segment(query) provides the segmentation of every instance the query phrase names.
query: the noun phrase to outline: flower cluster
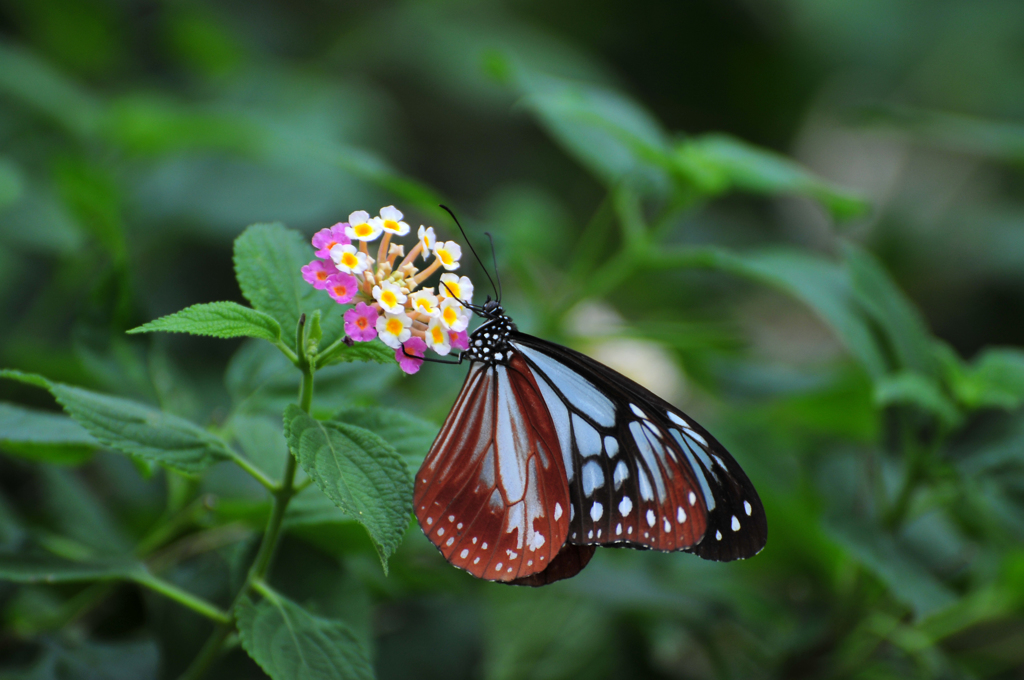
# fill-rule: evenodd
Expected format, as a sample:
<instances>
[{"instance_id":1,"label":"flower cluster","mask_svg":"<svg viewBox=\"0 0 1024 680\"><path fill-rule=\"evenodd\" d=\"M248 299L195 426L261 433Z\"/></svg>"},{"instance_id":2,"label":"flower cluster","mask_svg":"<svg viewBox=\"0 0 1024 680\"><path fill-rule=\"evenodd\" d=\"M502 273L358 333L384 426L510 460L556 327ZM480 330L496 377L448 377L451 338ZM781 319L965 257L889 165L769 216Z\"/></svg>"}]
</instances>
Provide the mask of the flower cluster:
<instances>
[{"instance_id":1,"label":"flower cluster","mask_svg":"<svg viewBox=\"0 0 1024 680\"><path fill-rule=\"evenodd\" d=\"M471 315L464 303L472 303L473 285L468 277L453 274L460 267L461 247L453 241L439 242L432 227L419 226L418 242L406 256L403 245L392 243L392 237L409 235L410 227L403 219L403 214L393 206L386 206L374 218L365 211L352 212L347 221L319 231L312 240L318 258L301 269L304 279L318 290L324 290L339 304L355 304L344 313L346 335L354 341L364 342L378 338L396 350L396 359L404 372L412 374L419 370L426 350L430 349L442 356L454 349L468 349L467 329ZM438 287L420 287L423 282L443 267ZM416 265L417 256L434 260L421 271ZM369 244L379 239L380 243L373 257Z\"/></svg>"}]
</instances>

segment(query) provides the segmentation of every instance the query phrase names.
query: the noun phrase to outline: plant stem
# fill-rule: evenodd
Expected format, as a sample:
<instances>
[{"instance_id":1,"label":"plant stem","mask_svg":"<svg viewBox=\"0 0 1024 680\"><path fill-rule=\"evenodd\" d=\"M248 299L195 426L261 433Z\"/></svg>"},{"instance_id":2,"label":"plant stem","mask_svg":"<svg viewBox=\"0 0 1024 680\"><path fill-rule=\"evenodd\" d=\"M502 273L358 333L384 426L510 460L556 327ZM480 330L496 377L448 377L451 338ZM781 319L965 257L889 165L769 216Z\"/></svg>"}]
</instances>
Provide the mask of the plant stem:
<instances>
[{"instance_id":1,"label":"plant stem","mask_svg":"<svg viewBox=\"0 0 1024 680\"><path fill-rule=\"evenodd\" d=\"M149 588L173 600L222 625L228 625L232 620L229 613L169 582L147 573L134 579L136 583Z\"/></svg>"},{"instance_id":2,"label":"plant stem","mask_svg":"<svg viewBox=\"0 0 1024 680\"><path fill-rule=\"evenodd\" d=\"M270 567L280 537L282 524L288 504L296 492L294 482L297 466L295 457L287 451L283 479L272 492L274 500L271 514L256 557L247 575L246 580L235 597L227 614L227 621L218 625L180 680L199 680L220 656L226 640L234 629L234 613L239 603L247 597L254 584L263 581ZM301 408L307 413L311 411L314 384L314 369L307 356L303 344L303 328L305 320L305 314L299 321L297 334L298 364L303 374L298 401Z\"/></svg>"}]
</instances>

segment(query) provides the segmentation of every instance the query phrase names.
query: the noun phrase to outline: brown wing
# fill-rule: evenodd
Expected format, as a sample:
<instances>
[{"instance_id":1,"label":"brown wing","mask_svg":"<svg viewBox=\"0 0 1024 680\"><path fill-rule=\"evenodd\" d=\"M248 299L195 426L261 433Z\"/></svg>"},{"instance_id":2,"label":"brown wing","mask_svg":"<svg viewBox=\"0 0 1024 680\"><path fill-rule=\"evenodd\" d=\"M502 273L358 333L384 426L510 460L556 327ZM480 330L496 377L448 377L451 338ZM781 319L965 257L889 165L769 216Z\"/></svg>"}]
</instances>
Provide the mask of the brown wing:
<instances>
[{"instance_id":1,"label":"brown wing","mask_svg":"<svg viewBox=\"0 0 1024 680\"><path fill-rule=\"evenodd\" d=\"M539 574L555 560L569 533L570 496L557 433L532 372L522 358L514 353L507 366L473 362L462 391L416 477L414 507L422 530L450 563L482 579L509 582ZM586 561L568 559L558 568L563 578L576 574Z\"/></svg>"}]
</instances>

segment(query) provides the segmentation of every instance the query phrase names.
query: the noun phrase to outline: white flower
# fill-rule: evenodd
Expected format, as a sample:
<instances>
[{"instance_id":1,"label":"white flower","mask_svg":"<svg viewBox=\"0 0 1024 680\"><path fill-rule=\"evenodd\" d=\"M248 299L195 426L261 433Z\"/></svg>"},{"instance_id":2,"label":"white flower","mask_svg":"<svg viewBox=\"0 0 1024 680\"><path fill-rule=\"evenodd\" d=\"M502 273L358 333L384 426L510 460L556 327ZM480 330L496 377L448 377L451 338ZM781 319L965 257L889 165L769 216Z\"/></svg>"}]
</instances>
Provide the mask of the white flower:
<instances>
[{"instance_id":1,"label":"white flower","mask_svg":"<svg viewBox=\"0 0 1024 680\"><path fill-rule=\"evenodd\" d=\"M384 314L378 318L376 326L380 339L388 346L397 349L411 336L410 326L412 322L410 317L403 313L401 314Z\"/></svg>"},{"instance_id":2,"label":"white flower","mask_svg":"<svg viewBox=\"0 0 1024 680\"><path fill-rule=\"evenodd\" d=\"M468 277L464 276L460 277L454 274L443 274L440 278L439 293L447 297L453 297L465 303L471 303L474 291L474 286Z\"/></svg>"},{"instance_id":3,"label":"white flower","mask_svg":"<svg viewBox=\"0 0 1024 680\"><path fill-rule=\"evenodd\" d=\"M409 297L413 310L431 317L437 317L439 314L438 301L438 297L433 294L433 288L426 288L411 294Z\"/></svg>"},{"instance_id":4,"label":"white flower","mask_svg":"<svg viewBox=\"0 0 1024 680\"><path fill-rule=\"evenodd\" d=\"M345 228L345 233L350 239L369 242L377 239L381 234L383 230L383 225L380 218L370 218L369 214L365 211L355 211L349 215L349 226Z\"/></svg>"},{"instance_id":5,"label":"white flower","mask_svg":"<svg viewBox=\"0 0 1024 680\"><path fill-rule=\"evenodd\" d=\"M370 262L368 256L364 253L357 251L356 246L338 244L331 248L330 254L339 271L357 276L359 276L370 267Z\"/></svg>"},{"instance_id":6,"label":"white flower","mask_svg":"<svg viewBox=\"0 0 1024 680\"><path fill-rule=\"evenodd\" d=\"M434 247L434 251L436 255L440 260L443 267L448 271L452 271L459 268L459 261L461 257L461 248L458 243L451 241L441 243L437 243Z\"/></svg>"},{"instance_id":7,"label":"white flower","mask_svg":"<svg viewBox=\"0 0 1024 680\"><path fill-rule=\"evenodd\" d=\"M383 229L385 231L398 236L403 236L409 233L410 227L407 223L402 221L403 214L393 206L388 206L381 209L379 219Z\"/></svg>"},{"instance_id":8,"label":"white flower","mask_svg":"<svg viewBox=\"0 0 1024 680\"><path fill-rule=\"evenodd\" d=\"M439 321L438 319L432 319L426 332L426 339L427 346L438 354L443 356L449 354L451 350L451 346L449 333Z\"/></svg>"},{"instance_id":9,"label":"white flower","mask_svg":"<svg viewBox=\"0 0 1024 680\"><path fill-rule=\"evenodd\" d=\"M395 314L404 314L404 304L407 299L407 295L403 293L399 285L390 281L385 281L378 285L373 287L372 292L374 298L386 313Z\"/></svg>"},{"instance_id":10,"label":"white flower","mask_svg":"<svg viewBox=\"0 0 1024 680\"><path fill-rule=\"evenodd\" d=\"M433 227L426 227L421 225L418 230L418 236L422 249L422 256L425 261L428 258L436 243L436 236Z\"/></svg>"},{"instance_id":11,"label":"white flower","mask_svg":"<svg viewBox=\"0 0 1024 680\"><path fill-rule=\"evenodd\" d=\"M469 312L454 298L448 297L440 304L440 322L446 329L458 332L465 330L468 326L469 322Z\"/></svg>"}]
</instances>

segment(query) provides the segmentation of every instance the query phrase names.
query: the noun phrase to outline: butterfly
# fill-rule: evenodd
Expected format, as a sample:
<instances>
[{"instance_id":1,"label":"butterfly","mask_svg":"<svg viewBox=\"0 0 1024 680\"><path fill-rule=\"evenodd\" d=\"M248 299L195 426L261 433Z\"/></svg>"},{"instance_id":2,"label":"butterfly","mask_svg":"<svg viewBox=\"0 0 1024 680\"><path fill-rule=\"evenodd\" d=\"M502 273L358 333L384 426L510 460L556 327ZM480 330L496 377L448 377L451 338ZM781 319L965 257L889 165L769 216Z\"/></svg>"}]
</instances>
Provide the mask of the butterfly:
<instances>
[{"instance_id":1,"label":"butterfly","mask_svg":"<svg viewBox=\"0 0 1024 680\"><path fill-rule=\"evenodd\" d=\"M480 306L464 303L485 322L469 336L469 347L451 364L469 360L469 372L453 407L414 479L414 510L422 530L449 563L479 578L512 584L538 586L574 576L586 566L598 546L692 552L707 560L727 561L751 557L765 546L768 526L762 504L750 480L726 449L700 425L652 392L610 368L572 349L520 332L501 306L499 297Z\"/></svg>"}]
</instances>

